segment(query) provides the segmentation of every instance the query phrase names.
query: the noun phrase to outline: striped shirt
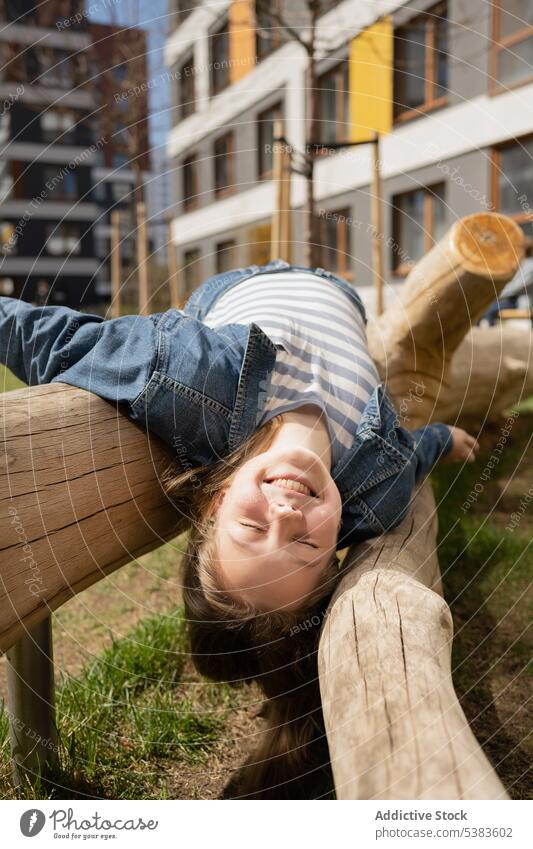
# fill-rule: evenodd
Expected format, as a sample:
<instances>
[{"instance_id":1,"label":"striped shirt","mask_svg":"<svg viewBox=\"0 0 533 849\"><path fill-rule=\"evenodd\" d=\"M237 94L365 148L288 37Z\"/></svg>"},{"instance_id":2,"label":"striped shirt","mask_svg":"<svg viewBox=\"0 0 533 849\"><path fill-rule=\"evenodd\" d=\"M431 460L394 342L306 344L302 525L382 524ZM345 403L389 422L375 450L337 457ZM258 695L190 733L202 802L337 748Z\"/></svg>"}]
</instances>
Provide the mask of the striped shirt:
<instances>
[{"instance_id":1,"label":"striped shirt","mask_svg":"<svg viewBox=\"0 0 533 849\"><path fill-rule=\"evenodd\" d=\"M361 415L372 392L380 379L367 347L365 327L362 316L356 305L335 283L308 271L292 270L285 272L256 275L237 284L220 297L204 319L204 323L213 328L232 323L247 324L253 322L259 326L277 347L276 362L258 427L277 415L307 404L315 404L325 412L332 446L332 463L336 463L352 444Z\"/></svg>"}]
</instances>

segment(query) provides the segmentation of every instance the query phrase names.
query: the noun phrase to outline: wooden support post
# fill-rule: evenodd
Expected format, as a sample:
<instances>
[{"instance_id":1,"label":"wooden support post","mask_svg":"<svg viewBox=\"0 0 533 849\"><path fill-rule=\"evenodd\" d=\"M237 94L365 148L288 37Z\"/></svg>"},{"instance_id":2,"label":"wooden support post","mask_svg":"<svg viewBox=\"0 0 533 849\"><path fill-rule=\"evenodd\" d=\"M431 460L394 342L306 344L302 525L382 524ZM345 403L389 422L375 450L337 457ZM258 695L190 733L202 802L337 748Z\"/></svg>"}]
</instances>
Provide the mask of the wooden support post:
<instances>
[{"instance_id":1,"label":"wooden support post","mask_svg":"<svg viewBox=\"0 0 533 849\"><path fill-rule=\"evenodd\" d=\"M7 653L8 712L10 724L13 780L16 786L27 782L34 784L39 777L46 777L57 765L57 734L54 699L54 677L51 618L47 616L30 631L25 634Z\"/></svg>"},{"instance_id":2,"label":"wooden support post","mask_svg":"<svg viewBox=\"0 0 533 849\"><path fill-rule=\"evenodd\" d=\"M148 256L147 245L146 216L144 201L139 201L136 206L137 210L137 268L138 282L139 304L139 314L144 315L149 315L149 290L148 277L147 254Z\"/></svg>"},{"instance_id":3,"label":"wooden support post","mask_svg":"<svg viewBox=\"0 0 533 849\"><path fill-rule=\"evenodd\" d=\"M120 243L121 239L120 234L120 211L116 209L111 212L111 296L110 317L118 317L121 313L121 264Z\"/></svg>"},{"instance_id":4,"label":"wooden support post","mask_svg":"<svg viewBox=\"0 0 533 849\"><path fill-rule=\"evenodd\" d=\"M371 211L372 238L373 276L375 299L375 311L377 316L381 315L384 309L383 296L383 238L382 205L381 171L380 150L380 137L377 133L371 145L372 155Z\"/></svg>"},{"instance_id":5,"label":"wooden support post","mask_svg":"<svg viewBox=\"0 0 533 849\"><path fill-rule=\"evenodd\" d=\"M176 252L172 237L172 219L168 219L167 224L167 250L169 278L170 304L172 308L182 308L184 299L181 294L180 289L180 277L177 262Z\"/></svg>"},{"instance_id":6,"label":"wooden support post","mask_svg":"<svg viewBox=\"0 0 533 849\"><path fill-rule=\"evenodd\" d=\"M276 121L274 125L273 160L273 178L275 194L275 207L272 219L271 240L271 259L281 258L290 261L291 253L290 239L291 235L291 217L290 213L291 195L291 166L292 156L287 144L282 138L283 126L282 121Z\"/></svg>"}]
</instances>

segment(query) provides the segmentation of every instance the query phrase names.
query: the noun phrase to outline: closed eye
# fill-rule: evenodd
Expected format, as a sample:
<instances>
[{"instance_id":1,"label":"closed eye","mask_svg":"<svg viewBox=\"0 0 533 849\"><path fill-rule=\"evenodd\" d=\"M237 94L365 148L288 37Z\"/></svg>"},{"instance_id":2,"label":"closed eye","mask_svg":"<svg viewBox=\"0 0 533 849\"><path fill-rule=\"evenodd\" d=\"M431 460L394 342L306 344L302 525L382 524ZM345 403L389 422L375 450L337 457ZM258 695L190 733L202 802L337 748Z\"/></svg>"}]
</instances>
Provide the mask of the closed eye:
<instances>
[{"instance_id":1,"label":"closed eye","mask_svg":"<svg viewBox=\"0 0 533 849\"><path fill-rule=\"evenodd\" d=\"M314 549L318 549L320 547L319 546L307 540L299 539L295 539L294 541L305 545Z\"/></svg>"},{"instance_id":2,"label":"closed eye","mask_svg":"<svg viewBox=\"0 0 533 849\"><path fill-rule=\"evenodd\" d=\"M264 532L264 528L263 528L259 526L247 523L241 521L238 523L245 527L251 528L261 533Z\"/></svg>"}]
</instances>

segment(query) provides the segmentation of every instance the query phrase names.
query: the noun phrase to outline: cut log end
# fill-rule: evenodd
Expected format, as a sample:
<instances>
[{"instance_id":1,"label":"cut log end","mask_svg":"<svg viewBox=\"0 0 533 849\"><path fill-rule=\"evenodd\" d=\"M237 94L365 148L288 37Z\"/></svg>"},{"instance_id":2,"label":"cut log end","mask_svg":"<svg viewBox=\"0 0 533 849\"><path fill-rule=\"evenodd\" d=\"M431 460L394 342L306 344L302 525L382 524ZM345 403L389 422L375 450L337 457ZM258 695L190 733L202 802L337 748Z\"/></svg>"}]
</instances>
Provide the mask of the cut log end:
<instances>
[{"instance_id":1,"label":"cut log end","mask_svg":"<svg viewBox=\"0 0 533 849\"><path fill-rule=\"evenodd\" d=\"M506 216L495 213L476 213L457 221L450 230L449 237L464 269L473 274L478 274L484 277L490 276L494 280L502 279L507 280L512 270L517 268L524 255L524 234L516 222Z\"/></svg>"}]
</instances>

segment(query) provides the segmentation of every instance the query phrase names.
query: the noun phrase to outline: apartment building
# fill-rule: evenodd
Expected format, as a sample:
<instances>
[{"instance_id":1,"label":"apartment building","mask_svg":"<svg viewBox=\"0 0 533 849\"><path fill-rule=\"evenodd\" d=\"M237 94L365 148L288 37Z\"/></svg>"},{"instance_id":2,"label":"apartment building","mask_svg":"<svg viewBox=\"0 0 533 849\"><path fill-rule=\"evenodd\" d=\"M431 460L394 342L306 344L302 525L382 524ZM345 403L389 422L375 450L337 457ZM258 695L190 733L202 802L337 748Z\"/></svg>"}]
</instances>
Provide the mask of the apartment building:
<instances>
[{"instance_id":1,"label":"apartment building","mask_svg":"<svg viewBox=\"0 0 533 849\"><path fill-rule=\"evenodd\" d=\"M121 289L122 300L131 304L137 301L137 286L136 275L131 273L136 263L136 237L137 233L136 202L141 199L146 201L151 179L151 165L148 120L147 45L146 33L139 27L126 27L90 22L89 29L91 40L91 66L95 106L94 120L100 134L105 141L97 155L92 172L93 185L92 196L101 210L94 224L95 249L99 262L95 285L99 294L109 300L111 293L111 215L114 210L120 211L120 252L123 271Z\"/></svg>"},{"instance_id":2,"label":"apartment building","mask_svg":"<svg viewBox=\"0 0 533 849\"><path fill-rule=\"evenodd\" d=\"M401 283L410 268L458 217L486 209L511 215L533 236L533 5L530 0L440 0L392 0L324 2L316 31L322 48L318 69L320 142L362 141L376 128L381 131L380 156L383 185L383 238L385 273L388 283ZM303 47L276 27L275 21L251 0L174 4L176 25L166 44L166 63L172 71L175 119L168 140L177 204L172 234L187 293L212 273L236 266L265 262L270 256L270 221L274 206L271 145L274 119L282 118L285 137L295 151L303 151L305 140L307 58ZM371 146L350 146L316 160L315 177L321 265L364 287L372 284L371 211ZM302 262L304 177L292 175L293 262ZM289 9L293 20L303 20L302 0L289 3L273 0L273 9Z\"/></svg>"},{"instance_id":3,"label":"apartment building","mask_svg":"<svg viewBox=\"0 0 533 849\"><path fill-rule=\"evenodd\" d=\"M130 121L131 101L118 99L131 76L134 57L145 63L145 39L142 30L117 31L112 27L89 24L82 0L49 0L45 3L2 0L0 7L0 245L0 293L39 303L61 304L90 311L105 312L110 296L110 210L121 208L124 231L121 252L124 265L134 260L135 219L133 212L135 179L145 179L149 171L146 94L135 95L135 121ZM139 137L136 156L124 140L132 124ZM119 44L128 41L128 62L117 62ZM142 67L134 72L143 75Z\"/></svg>"}]
</instances>

